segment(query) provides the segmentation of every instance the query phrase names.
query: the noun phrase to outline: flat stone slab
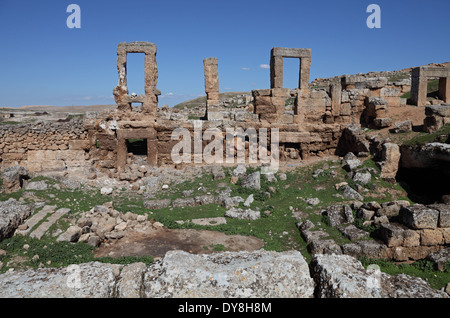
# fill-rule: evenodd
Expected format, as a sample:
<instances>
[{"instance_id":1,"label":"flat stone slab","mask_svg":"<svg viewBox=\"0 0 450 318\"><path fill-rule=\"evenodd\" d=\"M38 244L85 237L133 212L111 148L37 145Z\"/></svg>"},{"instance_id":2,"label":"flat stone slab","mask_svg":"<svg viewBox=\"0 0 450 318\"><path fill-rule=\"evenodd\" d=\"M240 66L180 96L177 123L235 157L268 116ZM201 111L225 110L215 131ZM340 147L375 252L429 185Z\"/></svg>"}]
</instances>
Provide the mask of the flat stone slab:
<instances>
[{"instance_id":1,"label":"flat stone slab","mask_svg":"<svg viewBox=\"0 0 450 318\"><path fill-rule=\"evenodd\" d=\"M360 239L369 235L369 233L356 227L355 225L351 224L349 225L341 225L337 226L337 229L346 237L352 241Z\"/></svg>"},{"instance_id":2,"label":"flat stone slab","mask_svg":"<svg viewBox=\"0 0 450 318\"><path fill-rule=\"evenodd\" d=\"M216 217L214 218L204 218L192 219L192 223L200 225L209 225L214 226L222 224L226 224L227 222L225 217Z\"/></svg>"},{"instance_id":3,"label":"flat stone slab","mask_svg":"<svg viewBox=\"0 0 450 318\"><path fill-rule=\"evenodd\" d=\"M32 230L34 226L47 216L47 214L55 212L56 206L45 205L39 212L38 212L33 215L23 223L28 227L24 230L18 230L14 233L17 234L26 235Z\"/></svg>"},{"instance_id":4,"label":"flat stone slab","mask_svg":"<svg viewBox=\"0 0 450 318\"><path fill-rule=\"evenodd\" d=\"M29 236L33 238L41 239L43 235L47 232L52 225L63 216L70 212L70 209L64 208L60 208L62 209L59 209L48 217L39 227L32 232Z\"/></svg>"}]
</instances>

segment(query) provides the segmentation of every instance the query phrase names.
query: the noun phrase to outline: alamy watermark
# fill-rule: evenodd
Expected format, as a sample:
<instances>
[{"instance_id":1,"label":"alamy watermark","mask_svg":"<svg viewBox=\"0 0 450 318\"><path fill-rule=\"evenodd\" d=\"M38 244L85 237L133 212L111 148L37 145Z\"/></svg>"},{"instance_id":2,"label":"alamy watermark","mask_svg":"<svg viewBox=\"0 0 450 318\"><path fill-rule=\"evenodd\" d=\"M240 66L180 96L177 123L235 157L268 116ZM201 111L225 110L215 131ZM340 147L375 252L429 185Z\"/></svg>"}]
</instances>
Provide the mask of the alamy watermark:
<instances>
[{"instance_id":1,"label":"alamy watermark","mask_svg":"<svg viewBox=\"0 0 450 318\"><path fill-rule=\"evenodd\" d=\"M75 28L81 28L81 9L79 5L75 4L71 4L67 6L66 12L71 14L67 17L66 22L67 27L72 29Z\"/></svg>"},{"instance_id":2,"label":"alamy watermark","mask_svg":"<svg viewBox=\"0 0 450 318\"><path fill-rule=\"evenodd\" d=\"M371 4L367 7L366 11L367 13L371 13L367 18L366 23L367 27L371 29L376 28L381 28L381 9L379 5L375 4Z\"/></svg>"},{"instance_id":3,"label":"alamy watermark","mask_svg":"<svg viewBox=\"0 0 450 318\"><path fill-rule=\"evenodd\" d=\"M367 268L367 273L369 273L370 274L366 282L366 287L369 289L376 290L380 290L381 288L381 271L379 266L375 264L370 264Z\"/></svg>"},{"instance_id":4,"label":"alamy watermark","mask_svg":"<svg viewBox=\"0 0 450 318\"><path fill-rule=\"evenodd\" d=\"M77 289L82 288L81 275L81 270L79 265L73 264L68 266L66 270L67 270L68 275L66 281L66 283L67 287Z\"/></svg>"},{"instance_id":5,"label":"alamy watermark","mask_svg":"<svg viewBox=\"0 0 450 318\"><path fill-rule=\"evenodd\" d=\"M237 128L226 128L225 133L217 128L209 128L203 131L201 120L195 120L194 125L193 136L191 136L191 131L185 128L178 128L173 131L171 135L171 139L180 141L172 147L171 156L172 161L176 164L183 163L203 163L212 164L235 163L246 163L246 142L248 142L248 164L261 164L261 174L277 173L279 166L279 132L278 128L270 128L270 137L267 128L259 128L258 131L254 128L250 127L245 130L241 127ZM204 148L203 141L209 141ZM270 152L269 149L269 136L270 138Z\"/></svg>"}]
</instances>

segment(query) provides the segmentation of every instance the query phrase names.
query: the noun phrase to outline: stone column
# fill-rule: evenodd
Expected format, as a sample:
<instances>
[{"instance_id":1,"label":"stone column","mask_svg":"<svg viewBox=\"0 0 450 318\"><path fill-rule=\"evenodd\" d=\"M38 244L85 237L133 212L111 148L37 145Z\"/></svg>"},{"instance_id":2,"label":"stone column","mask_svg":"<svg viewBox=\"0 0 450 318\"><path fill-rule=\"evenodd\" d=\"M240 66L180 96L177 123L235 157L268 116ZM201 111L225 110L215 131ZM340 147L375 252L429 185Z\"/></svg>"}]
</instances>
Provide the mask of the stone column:
<instances>
[{"instance_id":1,"label":"stone column","mask_svg":"<svg viewBox=\"0 0 450 318\"><path fill-rule=\"evenodd\" d=\"M222 114L219 109L219 89L218 66L218 62L217 58L210 57L203 60L204 66L205 90L206 96L207 94L206 108L207 120L222 120L223 118Z\"/></svg>"},{"instance_id":2,"label":"stone column","mask_svg":"<svg viewBox=\"0 0 450 318\"><path fill-rule=\"evenodd\" d=\"M283 88L283 57L281 56L276 56L275 53L275 48L272 48L271 52L270 69L270 74L271 88Z\"/></svg>"},{"instance_id":3,"label":"stone column","mask_svg":"<svg viewBox=\"0 0 450 318\"><path fill-rule=\"evenodd\" d=\"M443 103L450 103L450 77L441 77L439 80L439 98L445 102Z\"/></svg>"},{"instance_id":4,"label":"stone column","mask_svg":"<svg viewBox=\"0 0 450 318\"><path fill-rule=\"evenodd\" d=\"M425 106L426 102L427 94L427 79L425 75L424 76L423 71L421 67L418 67L413 69L411 75L412 75L411 90L411 100L413 105L421 106Z\"/></svg>"},{"instance_id":5,"label":"stone column","mask_svg":"<svg viewBox=\"0 0 450 318\"><path fill-rule=\"evenodd\" d=\"M309 89L309 81L311 62L311 58L309 57L302 57L300 60L300 66L299 83L299 87L301 90L305 89Z\"/></svg>"},{"instance_id":6,"label":"stone column","mask_svg":"<svg viewBox=\"0 0 450 318\"><path fill-rule=\"evenodd\" d=\"M331 96L331 112L332 116L339 116L340 114L340 109L342 97L342 88L341 83L336 83L331 85L331 92L330 90Z\"/></svg>"}]
</instances>

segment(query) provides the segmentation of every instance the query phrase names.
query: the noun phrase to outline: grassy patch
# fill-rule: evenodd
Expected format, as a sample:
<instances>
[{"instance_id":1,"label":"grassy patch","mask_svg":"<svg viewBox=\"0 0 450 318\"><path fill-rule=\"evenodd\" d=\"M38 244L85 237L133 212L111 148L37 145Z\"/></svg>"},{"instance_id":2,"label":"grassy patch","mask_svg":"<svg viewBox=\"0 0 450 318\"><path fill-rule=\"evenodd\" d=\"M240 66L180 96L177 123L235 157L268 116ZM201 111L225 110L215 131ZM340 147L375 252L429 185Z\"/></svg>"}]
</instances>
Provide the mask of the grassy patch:
<instances>
[{"instance_id":1,"label":"grassy patch","mask_svg":"<svg viewBox=\"0 0 450 318\"><path fill-rule=\"evenodd\" d=\"M442 272L435 270L432 262L427 260L420 260L410 264L395 264L389 261L380 259L376 259L360 258L361 262L365 268L372 264L378 265L381 271L391 275L405 274L416 277L420 277L429 283L431 287L436 289L440 289L446 285L446 283L450 282L450 264L448 262L444 272Z\"/></svg>"},{"instance_id":2,"label":"grassy patch","mask_svg":"<svg viewBox=\"0 0 450 318\"><path fill-rule=\"evenodd\" d=\"M428 82L427 85L427 94L431 94L436 93L439 89L439 80L437 79L438 80L433 80ZM409 101L411 97L411 92L408 92L399 97L403 98L407 98ZM410 101L407 102L410 103Z\"/></svg>"},{"instance_id":3,"label":"grassy patch","mask_svg":"<svg viewBox=\"0 0 450 318\"><path fill-rule=\"evenodd\" d=\"M432 142L435 142L439 136L445 135L450 136L450 124L448 124L443 127L437 131L433 133L426 133L422 132L413 138L405 141L404 140L403 145L412 146L424 145L424 144Z\"/></svg>"}]
</instances>

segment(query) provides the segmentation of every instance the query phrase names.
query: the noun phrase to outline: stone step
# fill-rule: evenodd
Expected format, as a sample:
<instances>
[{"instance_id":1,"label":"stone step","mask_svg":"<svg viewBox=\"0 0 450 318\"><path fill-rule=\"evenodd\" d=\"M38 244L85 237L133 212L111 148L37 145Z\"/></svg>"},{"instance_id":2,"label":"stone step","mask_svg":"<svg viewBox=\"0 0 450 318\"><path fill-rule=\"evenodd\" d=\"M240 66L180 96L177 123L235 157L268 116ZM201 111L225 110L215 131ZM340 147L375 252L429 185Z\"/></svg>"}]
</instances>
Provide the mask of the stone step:
<instances>
[{"instance_id":1,"label":"stone step","mask_svg":"<svg viewBox=\"0 0 450 318\"><path fill-rule=\"evenodd\" d=\"M55 212L48 217L43 223L41 223L39 227L33 231L30 235L30 237L34 238L41 239L43 235L47 232L52 225L63 216L70 212L70 209L66 208L60 208Z\"/></svg>"},{"instance_id":2,"label":"stone step","mask_svg":"<svg viewBox=\"0 0 450 318\"><path fill-rule=\"evenodd\" d=\"M28 227L24 230L16 230L15 234L27 235L32 230L34 226L47 216L48 213L53 213L53 212L56 208L56 206L45 205L39 212L38 212L32 216L23 223Z\"/></svg>"}]
</instances>

